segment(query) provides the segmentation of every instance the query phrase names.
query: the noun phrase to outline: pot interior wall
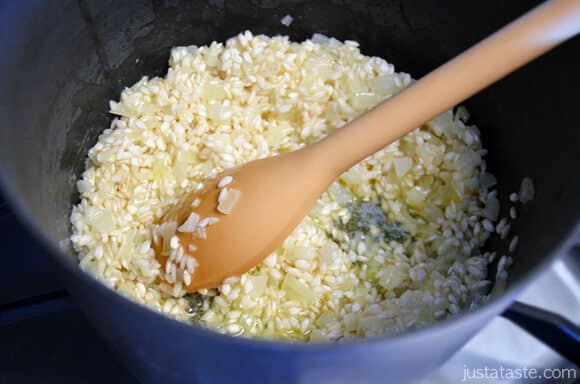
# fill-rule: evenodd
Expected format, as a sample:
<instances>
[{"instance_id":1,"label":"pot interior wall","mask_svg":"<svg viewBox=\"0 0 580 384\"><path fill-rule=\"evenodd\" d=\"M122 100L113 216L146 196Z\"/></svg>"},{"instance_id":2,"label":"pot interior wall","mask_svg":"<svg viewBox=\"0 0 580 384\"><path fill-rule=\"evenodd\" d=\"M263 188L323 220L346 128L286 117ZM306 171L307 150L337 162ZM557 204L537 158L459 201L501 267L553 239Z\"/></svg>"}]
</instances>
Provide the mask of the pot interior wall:
<instances>
[{"instance_id":1,"label":"pot interior wall","mask_svg":"<svg viewBox=\"0 0 580 384\"><path fill-rule=\"evenodd\" d=\"M49 2L31 0L26 2L4 2L0 7L0 122L0 170L22 206L49 238L57 242L66 238L69 232L68 215L76 197L74 183L84 166L84 158L102 130L107 128L112 118L107 112L109 100L117 98L121 90L137 81L142 75L155 76L165 72L170 46L207 44L214 40L222 41L246 29L255 33L288 34L294 40L302 40L317 32L361 42L362 53L384 57L400 71L408 72L417 78L532 7L537 1L494 1L466 3L460 0L436 1L323 0L314 2L272 0L250 1L190 1L138 0L127 2L88 0ZM485 148L489 148L488 165L497 176L505 208L508 193L517 190L523 176L533 176L537 191L537 200L521 209L521 219L514 227L521 240L513 275L517 281L550 252L576 226L580 212L580 180L575 173L580 132L576 116L580 44L575 39L468 101L472 119L481 129ZM289 13L295 18L289 29L280 24L280 18Z\"/></svg>"}]
</instances>

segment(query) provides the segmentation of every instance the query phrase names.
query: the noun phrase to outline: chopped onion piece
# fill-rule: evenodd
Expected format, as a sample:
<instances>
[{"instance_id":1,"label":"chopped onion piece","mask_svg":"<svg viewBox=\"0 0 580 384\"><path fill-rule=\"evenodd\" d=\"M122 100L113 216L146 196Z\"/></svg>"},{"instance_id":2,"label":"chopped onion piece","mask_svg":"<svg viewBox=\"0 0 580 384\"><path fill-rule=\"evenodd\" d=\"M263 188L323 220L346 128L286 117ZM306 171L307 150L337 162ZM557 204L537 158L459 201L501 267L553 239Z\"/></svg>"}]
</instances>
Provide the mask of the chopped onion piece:
<instances>
[{"instance_id":1,"label":"chopped onion piece","mask_svg":"<svg viewBox=\"0 0 580 384\"><path fill-rule=\"evenodd\" d=\"M214 224L220 220L216 217L213 217L209 216L201 220L197 225L199 227L204 228L210 225Z\"/></svg>"},{"instance_id":2,"label":"chopped onion piece","mask_svg":"<svg viewBox=\"0 0 580 384\"><path fill-rule=\"evenodd\" d=\"M362 184L364 181L362 173L358 166L354 166L349 170L341 175L341 179L350 184Z\"/></svg>"},{"instance_id":3,"label":"chopped onion piece","mask_svg":"<svg viewBox=\"0 0 580 384\"><path fill-rule=\"evenodd\" d=\"M222 202L225 198L229 191L228 192L228 188L224 187L220 190L218 197L218 204Z\"/></svg>"},{"instance_id":4,"label":"chopped onion piece","mask_svg":"<svg viewBox=\"0 0 580 384\"><path fill-rule=\"evenodd\" d=\"M347 331L353 331L357 329L359 323L360 315L357 313L348 313L343 317L345 329Z\"/></svg>"},{"instance_id":5,"label":"chopped onion piece","mask_svg":"<svg viewBox=\"0 0 580 384\"><path fill-rule=\"evenodd\" d=\"M325 312L320 315L316 321L316 324L322 327L326 326L326 325L334 323L337 319L335 314L331 312Z\"/></svg>"},{"instance_id":6,"label":"chopped onion piece","mask_svg":"<svg viewBox=\"0 0 580 384\"><path fill-rule=\"evenodd\" d=\"M352 98L352 103L355 108L365 110L369 109L373 107L379 103L381 99L377 94L368 92L357 92Z\"/></svg>"},{"instance_id":7,"label":"chopped onion piece","mask_svg":"<svg viewBox=\"0 0 580 384\"><path fill-rule=\"evenodd\" d=\"M200 216L194 212L192 212L186 220L177 230L180 232L194 232L197 223L198 223Z\"/></svg>"},{"instance_id":8,"label":"chopped onion piece","mask_svg":"<svg viewBox=\"0 0 580 384\"><path fill-rule=\"evenodd\" d=\"M413 160L410 158L404 157L402 158L394 158L395 171L397 176L399 178L405 175L413 165Z\"/></svg>"},{"instance_id":9,"label":"chopped onion piece","mask_svg":"<svg viewBox=\"0 0 580 384\"><path fill-rule=\"evenodd\" d=\"M210 100L214 99L216 100L220 100L226 97L227 95L225 90L223 86L222 85L214 84L205 84L202 88L202 96Z\"/></svg>"},{"instance_id":10,"label":"chopped onion piece","mask_svg":"<svg viewBox=\"0 0 580 384\"><path fill-rule=\"evenodd\" d=\"M223 199L220 200L217 208L220 213L227 214L231 214L241 195L240 191L232 188L228 190ZM220 195L221 198L221 192Z\"/></svg>"},{"instance_id":11,"label":"chopped onion piece","mask_svg":"<svg viewBox=\"0 0 580 384\"><path fill-rule=\"evenodd\" d=\"M229 176L223 176L225 177L221 178L217 185L219 189L220 188L223 188L229 184L233 181L233 177L228 175Z\"/></svg>"},{"instance_id":12,"label":"chopped onion piece","mask_svg":"<svg viewBox=\"0 0 580 384\"><path fill-rule=\"evenodd\" d=\"M322 247L320 249L320 262L329 265L333 263L336 257L337 250L336 247L331 245L335 243L327 243Z\"/></svg>"},{"instance_id":13,"label":"chopped onion piece","mask_svg":"<svg viewBox=\"0 0 580 384\"><path fill-rule=\"evenodd\" d=\"M309 303L313 303L318 300L318 296L313 290L309 288L293 276L289 274L287 274L282 283L281 288L286 291L288 297L295 300L302 301Z\"/></svg>"},{"instance_id":14,"label":"chopped onion piece","mask_svg":"<svg viewBox=\"0 0 580 384\"><path fill-rule=\"evenodd\" d=\"M94 229L98 232L104 233L112 231L114 228L114 224L112 216L106 212L102 212L97 215L92 219L91 224Z\"/></svg>"},{"instance_id":15,"label":"chopped onion piece","mask_svg":"<svg viewBox=\"0 0 580 384\"><path fill-rule=\"evenodd\" d=\"M301 259L306 260L311 260L315 258L317 254L316 250L313 248L302 246L296 246L286 253L286 258L293 260L297 260Z\"/></svg>"},{"instance_id":16,"label":"chopped onion piece","mask_svg":"<svg viewBox=\"0 0 580 384\"><path fill-rule=\"evenodd\" d=\"M384 272L379 282L382 287L388 290L392 290L396 288L401 287L403 282L407 279L408 274L408 268L401 265L393 265L391 266L386 266L383 270Z\"/></svg>"},{"instance_id":17,"label":"chopped onion piece","mask_svg":"<svg viewBox=\"0 0 580 384\"><path fill-rule=\"evenodd\" d=\"M397 85L395 79L393 75L382 75L374 78L369 81L372 90L377 93L383 95L392 95L396 93L401 89Z\"/></svg>"},{"instance_id":18,"label":"chopped onion piece","mask_svg":"<svg viewBox=\"0 0 580 384\"><path fill-rule=\"evenodd\" d=\"M109 103L110 111L111 114L119 115L120 116L131 117L131 113L130 113L124 108L124 104L115 102L114 101L110 101Z\"/></svg>"},{"instance_id":19,"label":"chopped onion piece","mask_svg":"<svg viewBox=\"0 0 580 384\"><path fill-rule=\"evenodd\" d=\"M170 251L170 243L171 239L175 234L177 226L175 222L165 222L158 227L158 232L162 238L162 248L161 255L169 255Z\"/></svg>"},{"instance_id":20,"label":"chopped onion piece","mask_svg":"<svg viewBox=\"0 0 580 384\"><path fill-rule=\"evenodd\" d=\"M283 126L279 124L271 124L268 129L266 136L266 138L269 144L273 146L277 146L281 143L285 136L285 131Z\"/></svg>"},{"instance_id":21,"label":"chopped onion piece","mask_svg":"<svg viewBox=\"0 0 580 384\"><path fill-rule=\"evenodd\" d=\"M422 188L419 186L415 186L407 192L406 196L406 200L409 205L417 208L423 206L426 198L429 194L429 190Z\"/></svg>"},{"instance_id":22,"label":"chopped onion piece","mask_svg":"<svg viewBox=\"0 0 580 384\"><path fill-rule=\"evenodd\" d=\"M196 226L194 233L193 232L194 238L201 239L205 239L207 238L205 230L205 228L198 225L199 226Z\"/></svg>"},{"instance_id":23,"label":"chopped onion piece","mask_svg":"<svg viewBox=\"0 0 580 384\"><path fill-rule=\"evenodd\" d=\"M250 290L251 295L256 297L262 295L267 287L268 277L263 275L259 275L257 276L249 276L248 279L251 282L252 288L251 292Z\"/></svg>"}]
</instances>

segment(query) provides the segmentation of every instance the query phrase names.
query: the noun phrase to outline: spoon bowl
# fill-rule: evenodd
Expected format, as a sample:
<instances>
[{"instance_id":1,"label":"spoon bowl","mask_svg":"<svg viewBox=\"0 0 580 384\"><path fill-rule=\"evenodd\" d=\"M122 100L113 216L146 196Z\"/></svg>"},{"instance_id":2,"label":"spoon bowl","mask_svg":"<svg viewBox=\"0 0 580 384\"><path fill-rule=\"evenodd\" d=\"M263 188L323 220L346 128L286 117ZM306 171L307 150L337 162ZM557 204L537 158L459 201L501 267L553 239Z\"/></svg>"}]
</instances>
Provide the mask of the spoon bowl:
<instances>
[{"instance_id":1,"label":"spoon bowl","mask_svg":"<svg viewBox=\"0 0 580 384\"><path fill-rule=\"evenodd\" d=\"M244 273L256 265L273 251L301 221L314 204L319 195L323 193L334 178L324 167L314 167L308 153L312 153L313 147L307 147L302 150L254 161L237 168L225 171L198 191L192 192L182 200L162 218L161 223L175 223L175 233L184 252L184 257L194 257L196 266L188 284L182 284L183 289L189 292L218 286L224 279ZM218 209L220 193L225 189L241 191L240 196L233 208L231 214L225 214ZM198 216L197 224L210 217L209 224L203 226L204 234L200 235L199 231L183 232L178 229L188 218L193 211ZM164 268L171 256L162 252L164 242L160 239L153 244L157 259ZM226 186L221 188L217 185L226 178L232 179Z\"/></svg>"}]
</instances>

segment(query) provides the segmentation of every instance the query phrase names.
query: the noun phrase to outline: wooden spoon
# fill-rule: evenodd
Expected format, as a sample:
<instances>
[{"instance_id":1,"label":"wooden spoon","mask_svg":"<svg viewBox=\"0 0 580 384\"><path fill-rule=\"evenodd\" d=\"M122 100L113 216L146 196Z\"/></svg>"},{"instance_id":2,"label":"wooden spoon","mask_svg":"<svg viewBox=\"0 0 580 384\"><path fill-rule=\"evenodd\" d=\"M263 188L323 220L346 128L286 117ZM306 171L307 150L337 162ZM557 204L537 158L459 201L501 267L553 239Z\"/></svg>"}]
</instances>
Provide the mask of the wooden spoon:
<instances>
[{"instance_id":1,"label":"wooden spoon","mask_svg":"<svg viewBox=\"0 0 580 384\"><path fill-rule=\"evenodd\" d=\"M310 210L318 198L335 178L358 162L519 67L580 32L580 0L552 0L541 5L411 85L404 90L320 141L294 152L255 161L225 172L203 189L189 194L162 219L160 233L165 233L165 240L159 236L154 243L156 256L163 270L161 281L176 295L201 289L217 287L228 277L242 274L255 266L279 246ZM229 207L218 208L219 193L229 201Z\"/></svg>"}]
</instances>

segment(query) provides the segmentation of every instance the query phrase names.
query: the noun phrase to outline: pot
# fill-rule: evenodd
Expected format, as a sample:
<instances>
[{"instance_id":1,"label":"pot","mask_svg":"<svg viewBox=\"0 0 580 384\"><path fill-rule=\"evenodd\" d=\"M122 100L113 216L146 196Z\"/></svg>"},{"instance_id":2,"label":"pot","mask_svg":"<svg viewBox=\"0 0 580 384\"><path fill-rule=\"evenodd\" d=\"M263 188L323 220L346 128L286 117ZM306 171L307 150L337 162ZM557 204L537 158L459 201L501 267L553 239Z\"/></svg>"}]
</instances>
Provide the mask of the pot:
<instances>
[{"instance_id":1,"label":"pot","mask_svg":"<svg viewBox=\"0 0 580 384\"><path fill-rule=\"evenodd\" d=\"M207 329L174 321L116 294L79 269L75 255L68 244L70 207L77 201L75 182L84 167L84 159L101 131L109 126L108 101L117 98L123 87L132 85L142 76L163 75L171 46L201 44L224 40L246 29L255 33L286 34L299 42L316 32L361 42L362 53L384 57L398 69L419 77L536 5L536 0L469 2L448 0L444 3L428 1L280 0L225 1L137 0L129 2L85 0L52 2L29 0L21 2L3 2L0 6L0 179L7 199L56 265L72 296L122 360L143 383L347 383L400 382L426 373L445 361L491 319L504 311L528 283L569 247L580 223L580 179L576 172L579 138L576 91L579 87L580 40L572 40L467 101L473 120L481 129L484 146L489 149L488 166L497 177L503 207L508 207L508 192L517 191L523 176L533 177L537 190L536 199L520 210L520 218L512 229L521 238L507 291L479 308L412 333L333 344L303 344L229 337ZM513 320L521 321L518 315L534 316L528 309L516 306L510 309ZM281 24L279 20L288 13L295 19L289 28ZM489 247L505 252L505 245L490 240ZM573 351L578 342L562 341ZM560 333L562 322L555 321L553 330Z\"/></svg>"}]
</instances>

